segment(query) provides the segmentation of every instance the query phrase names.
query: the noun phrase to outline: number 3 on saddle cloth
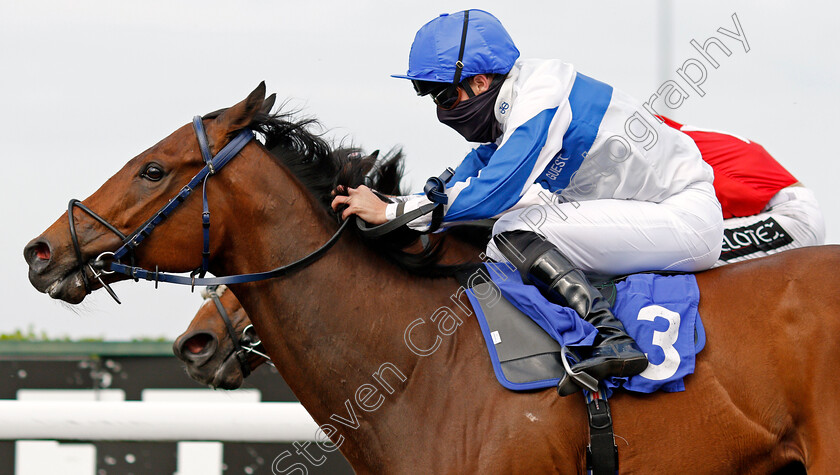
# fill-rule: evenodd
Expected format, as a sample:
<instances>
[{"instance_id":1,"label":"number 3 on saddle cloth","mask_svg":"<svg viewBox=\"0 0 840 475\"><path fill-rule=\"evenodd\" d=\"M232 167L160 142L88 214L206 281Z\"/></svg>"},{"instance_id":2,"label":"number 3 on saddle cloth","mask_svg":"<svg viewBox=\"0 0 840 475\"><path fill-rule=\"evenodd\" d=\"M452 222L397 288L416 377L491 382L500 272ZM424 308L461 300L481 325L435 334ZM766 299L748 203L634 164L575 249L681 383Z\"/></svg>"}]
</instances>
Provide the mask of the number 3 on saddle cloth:
<instances>
[{"instance_id":1,"label":"number 3 on saddle cloth","mask_svg":"<svg viewBox=\"0 0 840 475\"><path fill-rule=\"evenodd\" d=\"M565 372L561 357L562 346L590 346L597 332L592 325L579 318L574 310L549 302L536 287L524 284L518 272L505 263L486 263L481 267L459 276L475 312L488 348L497 379L506 388L518 391L554 387ZM634 274L615 284L616 295L613 311L649 358L650 364L644 372L630 378L610 378L602 383L609 395L617 386L634 392L650 393L660 389L669 392L684 391L683 377L694 372L696 354L701 351L705 343L705 334L698 311L699 290L693 275Z\"/></svg>"}]
</instances>

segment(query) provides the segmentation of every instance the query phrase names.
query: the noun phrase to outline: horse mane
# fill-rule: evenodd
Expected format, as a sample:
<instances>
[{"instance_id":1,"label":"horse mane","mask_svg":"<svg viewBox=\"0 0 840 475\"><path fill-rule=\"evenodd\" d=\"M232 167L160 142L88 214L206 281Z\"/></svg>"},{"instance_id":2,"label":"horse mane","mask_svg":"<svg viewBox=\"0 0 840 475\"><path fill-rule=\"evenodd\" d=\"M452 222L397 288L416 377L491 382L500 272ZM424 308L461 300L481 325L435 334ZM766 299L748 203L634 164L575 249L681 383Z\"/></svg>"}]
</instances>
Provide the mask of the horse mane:
<instances>
[{"instance_id":1,"label":"horse mane","mask_svg":"<svg viewBox=\"0 0 840 475\"><path fill-rule=\"evenodd\" d=\"M358 147L341 147L334 149L322 136L310 130L320 125L316 119L310 118L297 119L294 112L280 112L273 113L262 112L255 115L249 127L263 136L265 148L294 174L312 194L325 212L332 220L340 222L341 206L337 212L332 210L333 191L339 186L355 188L363 184L385 195L406 195L401 183L404 176L404 156L399 148L392 149L382 158L378 158L378 151L366 157ZM419 232L406 228L401 229L375 240L363 237L355 226L351 226L357 236L369 247L403 269L415 274L433 277L453 275L464 266L440 265L445 238L419 244L420 252L406 252L405 247L421 242ZM213 118L222 113L224 109L205 115L205 119Z\"/></svg>"}]
</instances>

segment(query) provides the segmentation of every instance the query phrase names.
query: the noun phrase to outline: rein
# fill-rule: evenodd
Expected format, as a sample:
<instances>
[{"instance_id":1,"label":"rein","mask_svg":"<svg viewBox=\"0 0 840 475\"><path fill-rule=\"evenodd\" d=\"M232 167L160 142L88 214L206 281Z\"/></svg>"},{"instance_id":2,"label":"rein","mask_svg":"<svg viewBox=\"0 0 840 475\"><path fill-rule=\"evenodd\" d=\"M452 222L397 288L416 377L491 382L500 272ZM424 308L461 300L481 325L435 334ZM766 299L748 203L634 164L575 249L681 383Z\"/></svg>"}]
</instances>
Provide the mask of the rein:
<instances>
[{"instance_id":1,"label":"rein","mask_svg":"<svg viewBox=\"0 0 840 475\"><path fill-rule=\"evenodd\" d=\"M190 285L193 290L196 285L225 285L251 282L286 276L315 262L335 244L351 220L346 220L325 244L306 256L290 264L264 272L208 278L204 277L209 266L209 239L210 213L206 193L206 182L213 175L217 173L255 137L251 129L242 129L215 157L211 154L201 116L194 116L193 125L205 165L172 199L136 230L127 236L123 234L115 227L77 200L71 200L68 208L70 232L86 292L91 293L90 281L85 273L82 254L78 241L73 214L74 208L79 208L118 236L124 242L115 252L104 252L88 265L93 275L115 300L117 304L121 303L116 294L101 276L116 272L126 275L137 281L141 279L155 282L156 289L159 281L183 285ZM159 272L157 265L154 271L134 266L134 251L145 238L176 209L180 206L199 184L202 184L203 211L202 215L203 239L202 265L188 276ZM130 254L131 266L119 261Z\"/></svg>"},{"instance_id":2,"label":"rein","mask_svg":"<svg viewBox=\"0 0 840 475\"><path fill-rule=\"evenodd\" d=\"M424 187L424 193L431 202L398 216L394 219L379 225L371 226L356 215L356 224L361 234L367 238L375 239L388 234L402 227L407 226L411 221L432 212L432 218L429 228L421 234L431 233L439 229L443 219L444 205L448 203L448 197L445 193L445 186L454 175L454 170L448 167L439 177L430 177ZM386 202L392 202L387 198L373 192Z\"/></svg>"}]
</instances>

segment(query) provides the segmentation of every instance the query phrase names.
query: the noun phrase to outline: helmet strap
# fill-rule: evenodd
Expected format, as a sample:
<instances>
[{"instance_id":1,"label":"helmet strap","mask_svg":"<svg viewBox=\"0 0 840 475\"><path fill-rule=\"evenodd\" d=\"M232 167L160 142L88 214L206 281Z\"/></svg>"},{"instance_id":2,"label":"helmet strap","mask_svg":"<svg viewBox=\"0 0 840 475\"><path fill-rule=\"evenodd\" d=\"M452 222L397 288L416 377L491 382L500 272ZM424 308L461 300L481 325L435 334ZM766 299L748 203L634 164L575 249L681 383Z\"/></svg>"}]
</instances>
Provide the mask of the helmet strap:
<instances>
[{"instance_id":1,"label":"helmet strap","mask_svg":"<svg viewBox=\"0 0 840 475\"><path fill-rule=\"evenodd\" d=\"M465 48L466 37L469 18L469 10L465 10L464 15L464 21L459 52L458 59L455 65L456 67L454 76L453 80L453 84L459 84L461 81L461 75L464 65L462 61ZM469 94L472 92L467 85L466 89L471 98L474 94Z\"/></svg>"},{"instance_id":2,"label":"helmet strap","mask_svg":"<svg viewBox=\"0 0 840 475\"><path fill-rule=\"evenodd\" d=\"M462 81L459 84L461 88L465 91L469 98L475 97L475 94L471 87L469 83L469 78L467 78Z\"/></svg>"}]
</instances>

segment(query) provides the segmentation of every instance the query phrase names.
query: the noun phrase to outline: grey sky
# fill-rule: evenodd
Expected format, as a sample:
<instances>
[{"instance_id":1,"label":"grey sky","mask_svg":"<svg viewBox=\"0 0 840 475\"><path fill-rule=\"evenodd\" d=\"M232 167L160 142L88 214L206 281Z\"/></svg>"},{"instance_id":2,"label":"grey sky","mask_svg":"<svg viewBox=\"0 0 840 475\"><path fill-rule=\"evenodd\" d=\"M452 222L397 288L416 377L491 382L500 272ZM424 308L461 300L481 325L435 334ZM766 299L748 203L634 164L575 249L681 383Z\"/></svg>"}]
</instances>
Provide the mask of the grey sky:
<instances>
[{"instance_id":1,"label":"grey sky","mask_svg":"<svg viewBox=\"0 0 840 475\"><path fill-rule=\"evenodd\" d=\"M524 57L556 57L575 64L579 70L645 100L666 79L680 80L675 70L689 58L702 59L688 42L716 35L732 50L731 57L715 52L719 68L707 67L704 98L694 92L677 111L661 111L677 120L699 126L733 132L763 144L791 172L816 192L827 218L829 243L840 242L839 206L833 192L840 168L834 147L836 111L840 109L840 67L836 61L840 32L836 25L837 4L828 2L710 1L672 6L669 74L662 78L658 18L663 1L545 2L404 2L274 1L224 2L215 0L126 2L91 0L69 2L0 0L0 107L0 143L2 147L2 244L0 248L0 290L6 310L0 333L32 325L52 336L103 336L110 339L179 334L197 309L201 299L186 288L123 283L114 286L125 302L119 307L102 292L89 297L77 313L35 291L28 282L21 248L62 214L70 198L85 198L128 160L198 114L234 104L264 79L270 91L320 120L333 136L372 150L402 146L408 158L408 176L415 187L447 165L456 165L469 147L458 135L438 123L430 100L416 97L408 83L387 76L405 71L409 46L418 27L439 13L479 7L496 15L509 30ZM735 31L731 14L737 13L751 49L747 53L741 44L717 32L720 27Z\"/></svg>"}]
</instances>

